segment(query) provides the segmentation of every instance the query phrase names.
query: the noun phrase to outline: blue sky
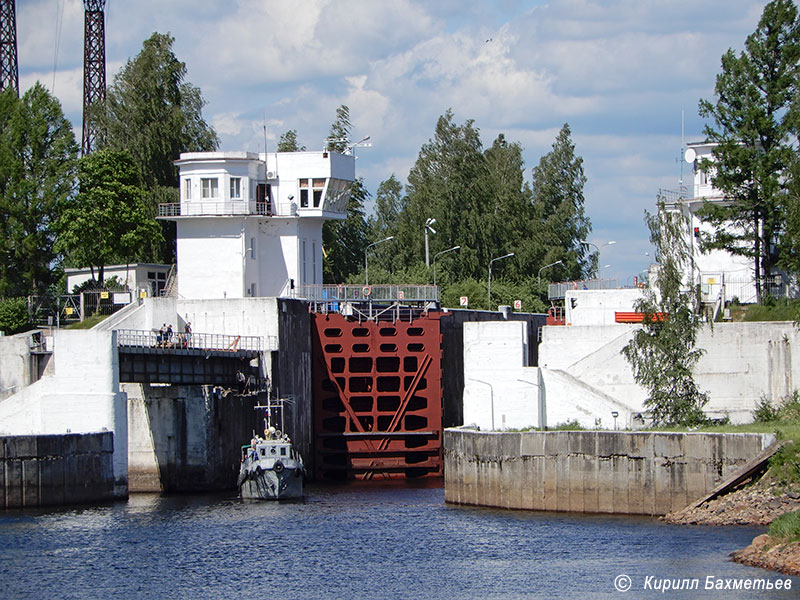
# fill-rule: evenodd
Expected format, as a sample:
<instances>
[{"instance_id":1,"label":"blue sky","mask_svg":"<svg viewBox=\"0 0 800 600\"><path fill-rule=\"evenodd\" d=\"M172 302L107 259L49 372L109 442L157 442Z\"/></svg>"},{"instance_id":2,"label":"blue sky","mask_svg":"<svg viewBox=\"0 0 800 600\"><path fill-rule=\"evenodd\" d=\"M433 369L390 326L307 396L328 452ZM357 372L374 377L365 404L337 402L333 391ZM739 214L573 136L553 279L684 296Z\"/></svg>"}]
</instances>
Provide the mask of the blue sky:
<instances>
[{"instance_id":1,"label":"blue sky","mask_svg":"<svg viewBox=\"0 0 800 600\"><path fill-rule=\"evenodd\" d=\"M746 0L555 0L548 2L513 0L303 0L106 0L107 70L109 80L155 30L175 36L174 51L188 66L187 80L199 87L208 103L203 113L220 135L222 150L264 150L264 121L270 149L287 129L297 129L299 141L310 149L321 148L339 104L350 106L354 141L370 135L373 147L358 150L357 171L372 192L393 173L404 183L422 145L431 138L437 118L451 107L457 122L473 119L487 148L499 133L523 145L529 182L531 170L551 146L562 125L568 122L587 176L585 208L594 228L590 240L599 245L614 239L616 244L602 247L601 274L625 284L647 266L650 249L643 211L653 209L659 188L677 189L681 173L681 115L684 111L686 141L700 141L704 124L696 112L699 98L711 99L721 56L729 47L739 50L756 25L766 2ZM24 90L38 80L54 91L79 134L81 125L83 6L80 0L17 0L17 20L20 85Z\"/></svg>"}]
</instances>

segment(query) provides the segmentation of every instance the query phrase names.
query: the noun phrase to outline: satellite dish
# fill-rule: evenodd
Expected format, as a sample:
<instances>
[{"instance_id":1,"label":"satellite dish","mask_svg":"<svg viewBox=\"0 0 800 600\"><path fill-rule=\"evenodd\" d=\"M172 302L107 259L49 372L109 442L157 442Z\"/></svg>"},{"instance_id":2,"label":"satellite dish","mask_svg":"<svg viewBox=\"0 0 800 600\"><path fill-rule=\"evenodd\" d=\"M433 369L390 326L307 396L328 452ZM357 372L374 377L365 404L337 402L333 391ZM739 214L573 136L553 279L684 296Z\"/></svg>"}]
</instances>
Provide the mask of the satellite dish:
<instances>
[{"instance_id":1,"label":"satellite dish","mask_svg":"<svg viewBox=\"0 0 800 600\"><path fill-rule=\"evenodd\" d=\"M692 148L688 148L685 152L685 153L684 157L686 162L691 164L695 161L697 154L696 156L696 151Z\"/></svg>"}]
</instances>

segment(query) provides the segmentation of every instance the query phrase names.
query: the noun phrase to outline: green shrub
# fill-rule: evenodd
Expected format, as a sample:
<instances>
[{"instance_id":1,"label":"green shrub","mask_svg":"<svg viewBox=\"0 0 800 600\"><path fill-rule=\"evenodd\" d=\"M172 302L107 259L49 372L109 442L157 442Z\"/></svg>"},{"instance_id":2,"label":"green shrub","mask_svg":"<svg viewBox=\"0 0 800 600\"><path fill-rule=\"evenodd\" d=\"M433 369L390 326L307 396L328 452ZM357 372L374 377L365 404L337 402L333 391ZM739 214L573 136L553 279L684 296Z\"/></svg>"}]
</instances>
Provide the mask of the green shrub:
<instances>
[{"instance_id":1,"label":"green shrub","mask_svg":"<svg viewBox=\"0 0 800 600\"><path fill-rule=\"evenodd\" d=\"M769 535L773 537L779 538L787 542L800 541L800 510L786 513L775 519L769 526Z\"/></svg>"},{"instance_id":2,"label":"green shrub","mask_svg":"<svg viewBox=\"0 0 800 600\"><path fill-rule=\"evenodd\" d=\"M769 470L781 486L795 487L800 486L800 445L794 441L789 441L775 454L769 460Z\"/></svg>"},{"instance_id":3,"label":"green shrub","mask_svg":"<svg viewBox=\"0 0 800 600\"><path fill-rule=\"evenodd\" d=\"M763 394L757 403L756 408L753 412L753 419L755 423L763 423L775 421L778 419L780 412L779 408L775 407Z\"/></svg>"},{"instance_id":4,"label":"green shrub","mask_svg":"<svg viewBox=\"0 0 800 600\"><path fill-rule=\"evenodd\" d=\"M21 332L31 328L31 325L27 309L27 303L25 298L11 298L0 300L0 330L9 335Z\"/></svg>"},{"instance_id":5,"label":"green shrub","mask_svg":"<svg viewBox=\"0 0 800 600\"><path fill-rule=\"evenodd\" d=\"M565 431L574 430L586 430L576 419L558 424L552 427L546 428L551 431L558 431L567 430Z\"/></svg>"}]
</instances>

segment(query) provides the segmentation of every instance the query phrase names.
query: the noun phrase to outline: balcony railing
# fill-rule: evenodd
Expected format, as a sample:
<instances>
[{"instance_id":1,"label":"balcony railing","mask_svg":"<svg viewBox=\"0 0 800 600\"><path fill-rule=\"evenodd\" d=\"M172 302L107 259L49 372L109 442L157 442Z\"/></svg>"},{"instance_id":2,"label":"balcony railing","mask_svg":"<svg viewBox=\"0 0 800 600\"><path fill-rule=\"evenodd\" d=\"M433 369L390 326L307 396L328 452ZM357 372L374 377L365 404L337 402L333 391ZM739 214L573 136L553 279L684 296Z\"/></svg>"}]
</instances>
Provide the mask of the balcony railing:
<instances>
[{"instance_id":1,"label":"balcony railing","mask_svg":"<svg viewBox=\"0 0 800 600\"><path fill-rule=\"evenodd\" d=\"M158 209L158 217L163 218L186 216L218 216L259 215L269 216L273 215L271 202L247 201L233 201L187 201L176 203L160 203Z\"/></svg>"}]
</instances>

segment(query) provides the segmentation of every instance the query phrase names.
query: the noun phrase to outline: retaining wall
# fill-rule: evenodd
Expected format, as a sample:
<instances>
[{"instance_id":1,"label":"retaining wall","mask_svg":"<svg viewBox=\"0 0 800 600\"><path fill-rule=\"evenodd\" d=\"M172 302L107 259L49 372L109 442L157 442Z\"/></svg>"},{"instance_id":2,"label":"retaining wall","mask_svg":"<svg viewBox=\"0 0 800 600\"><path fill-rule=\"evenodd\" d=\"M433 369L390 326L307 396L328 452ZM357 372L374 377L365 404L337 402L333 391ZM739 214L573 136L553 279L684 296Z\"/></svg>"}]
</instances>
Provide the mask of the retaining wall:
<instances>
[{"instance_id":1,"label":"retaining wall","mask_svg":"<svg viewBox=\"0 0 800 600\"><path fill-rule=\"evenodd\" d=\"M447 429L444 434L445 478L445 500L452 503L520 509L575 512L659 515L683 508L711 490L768 446L775 437L770 434L725 434L591 431L515 432L483 432L465 429Z\"/></svg>"},{"instance_id":2,"label":"retaining wall","mask_svg":"<svg viewBox=\"0 0 800 600\"><path fill-rule=\"evenodd\" d=\"M114 445L113 432L81 434L10 436L0 437L0 507L10 508L71 504L106 501L115 499L113 453Z\"/></svg>"}]
</instances>

